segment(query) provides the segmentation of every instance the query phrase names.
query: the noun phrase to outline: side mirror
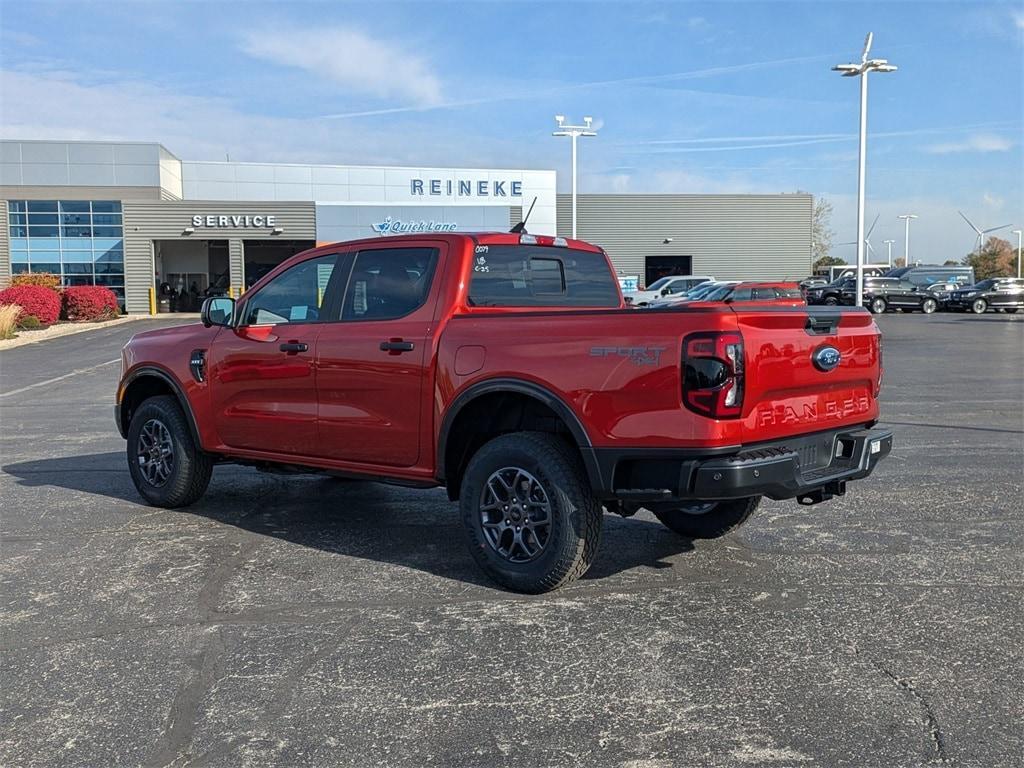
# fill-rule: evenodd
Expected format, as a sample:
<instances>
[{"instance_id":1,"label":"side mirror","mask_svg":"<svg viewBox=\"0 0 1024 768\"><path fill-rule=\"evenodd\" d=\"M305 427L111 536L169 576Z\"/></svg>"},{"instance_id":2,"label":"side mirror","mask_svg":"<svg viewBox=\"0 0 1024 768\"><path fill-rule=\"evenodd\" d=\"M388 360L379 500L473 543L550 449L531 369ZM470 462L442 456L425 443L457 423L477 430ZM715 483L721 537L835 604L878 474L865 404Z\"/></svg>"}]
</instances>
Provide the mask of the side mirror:
<instances>
[{"instance_id":1,"label":"side mirror","mask_svg":"<svg viewBox=\"0 0 1024 768\"><path fill-rule=\"evenodd\" d=\"M204 326L208 328L214 326L230 326L234 312L235 304L235 299L228 297L210 297L205 300L202 306L201 313L201 320Z\"/></svg>"},{"instance_id":2,"label":"side mirror","mask_svg":"<svg viewBox=\"0 0 1024 768\"><path fill-rule=\"evenodd\" d=\"M660 293L661 296L666 296L670 294L670 288L666 287L666 288L662 289Z\"/></svg>"}]
</instances>

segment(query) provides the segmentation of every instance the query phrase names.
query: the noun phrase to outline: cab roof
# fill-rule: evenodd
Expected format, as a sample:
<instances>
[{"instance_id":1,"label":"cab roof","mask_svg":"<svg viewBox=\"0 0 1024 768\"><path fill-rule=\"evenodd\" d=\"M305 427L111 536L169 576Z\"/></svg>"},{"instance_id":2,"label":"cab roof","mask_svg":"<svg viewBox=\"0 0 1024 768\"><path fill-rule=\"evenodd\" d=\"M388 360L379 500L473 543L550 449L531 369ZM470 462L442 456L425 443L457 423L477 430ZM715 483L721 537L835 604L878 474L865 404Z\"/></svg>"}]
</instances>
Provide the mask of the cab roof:
<instances>
[{"instance_id":1,"label":"cab roof","mask_svg":"<svg viewBox=\"0 0 1024 768\"><path fill-rule=\"evenodd\" d=\"M548 235L535 235L527 233L487 232L463 232L455 233L427 232L423 233L380 236L340 242L324 243L317 246L317 250L342 247L346 248L377 244L384 240L395 245L421 243L428 241L442 241L454 245L468 241L477 245L534 245L560 247L599 253L604 253L603 249L585 241Z\"/></svg>"}]
</instances>

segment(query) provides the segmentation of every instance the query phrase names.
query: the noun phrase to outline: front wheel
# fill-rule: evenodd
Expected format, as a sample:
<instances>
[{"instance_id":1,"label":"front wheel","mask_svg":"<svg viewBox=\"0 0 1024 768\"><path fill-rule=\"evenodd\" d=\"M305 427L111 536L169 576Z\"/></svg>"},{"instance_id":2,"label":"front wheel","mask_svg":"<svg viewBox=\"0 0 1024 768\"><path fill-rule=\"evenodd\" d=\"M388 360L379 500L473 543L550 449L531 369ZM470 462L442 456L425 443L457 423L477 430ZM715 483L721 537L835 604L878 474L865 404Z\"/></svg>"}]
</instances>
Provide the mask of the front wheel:
<instances>
[{"instance_id":1,"label":"front wheel","mask_svg":"<svg viewBox=\"0 0 1024 768\"><path fill-rule=\"evenodd\" d=\"M833 296L827 296L824 300L824 305L829 306L834 306L838 305L839 301L837 297Z\"/></svg>"},{"instance_id":2,"label":"front wheel","mask_svg":"<svg viewBox=\"0 0 1024 768\"><path fill-rule=\"evenodd\" d=\"M887 308L887 302L881 298L874 298L870 304L870 309L873 314L883 314Z\"/></svg>"},{"instance_id":3,"label":"front wheel","mask_svg":"<svg viewBox=\"0 0 1024 768\"><path fill-rule=\"evenodd\" d=\"M578 578L588 570L598 550L602 525L602 508L593 498L587 476L579 456L561 439L548 433L521 432L498 436L481 447L469 462L460 488L460 509L471 553L478 564L494 581L511 590L527 593L540 593L550 591Z\"/></svg>"},{"instance_id":4,"label":"front wheel","mask_svg":"<svg viewBox=\"0 0 1024 768\"><path fill-rule=\"evenodd\" d=\"M192 504L204 494L211 478L213 461L195 445L184 414L175 398L170 396L158 396L145 400L133 413L127 436L127 459L131 476L137 490L148 503L158 507L175 508Z\"/></svg>"},{"instance_id":5,"label":"front wheel","mask_svg":"<svg viewBox=\"0 0 1024 768\"><path fill-rule=\"evenodd\" d=\"M928 298L923 301L921 305L921 311L926 314L930 314L935 312L938 307L938 302L934 299Z\"/></svg>"},{"instance_id":6,"label":"front wheel","mask_svg":"<svg viewBox=\"0 0 1024 768\"><path fill-rule=\"evenodd\" d=\"M983 314L987 311L988 307L987 302L983 299L977 299L972 303L971 308L972 312L976 314Z\"/></svg>"},{"instance_id":7,"label":"front wheel","mask_svg":"<svg viewBox=\"0 0 1024 768\"><path fill-rule=\"evenodd\" d=\"M715 502L711 501L696 501L686 505L652 510L657 519L669 529L682 536L693 539L707 539L718 538L739 527L755 512L760 500L760 495L745 498Z\"/></svg>"}]
</instances>

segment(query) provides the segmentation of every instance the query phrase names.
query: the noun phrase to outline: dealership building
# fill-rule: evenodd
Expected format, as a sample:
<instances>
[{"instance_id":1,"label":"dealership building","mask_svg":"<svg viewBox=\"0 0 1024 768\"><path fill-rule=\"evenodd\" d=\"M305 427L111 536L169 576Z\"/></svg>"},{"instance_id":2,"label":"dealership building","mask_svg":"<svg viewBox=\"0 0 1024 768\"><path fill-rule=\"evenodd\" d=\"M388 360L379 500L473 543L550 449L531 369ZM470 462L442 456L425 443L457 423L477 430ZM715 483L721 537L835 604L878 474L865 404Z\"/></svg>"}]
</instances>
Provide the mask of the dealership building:
<instances>
[{"instance_id":1,"label":"dealership building","mask_svg":"<svg viewBox=\"0 0 1024 768\"><path fill-rule=\"evenodd\" d=\"M118 294L128 312L147 313L155 306L193 312L208 289L238 294L287 257L317 244L402 233L507 230L533 204L527 229L536 234L571 235L571 199L557 194L554 170L496 169L184 161L158 143L30 141L2 140L0 150L0 286L14 274L37 271L60 274L65 285L107 285ZM784 195L581 195L578 199L578 236L606 247L623 281L649 282L663 273L709 274L719 278L781 279L803 277L808 273L812 200L808 194Z\"/></svg>"}]
</instances>

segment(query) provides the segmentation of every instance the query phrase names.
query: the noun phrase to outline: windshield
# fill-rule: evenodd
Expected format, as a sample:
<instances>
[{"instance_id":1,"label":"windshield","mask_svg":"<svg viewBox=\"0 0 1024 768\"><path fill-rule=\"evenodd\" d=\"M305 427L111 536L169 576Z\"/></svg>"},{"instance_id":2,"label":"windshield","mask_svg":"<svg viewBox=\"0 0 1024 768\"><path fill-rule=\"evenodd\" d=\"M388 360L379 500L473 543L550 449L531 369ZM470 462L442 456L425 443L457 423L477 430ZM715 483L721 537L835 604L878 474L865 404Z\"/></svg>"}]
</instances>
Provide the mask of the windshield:
<instances>
[{"instance_id":1,"label":"windshield","mask_svg":"<svg viewBox=\"0 0 1024 768\"><path fill-rule=\"evenodd\" d=\"M719 287L716 283L704 283L693 288L685 294L687 298L694 299L703 297Z\"/></svg>"},{"instance_id":2,"label":"windshield","mask_svg":"<svg viewBox=\"0 0 1024 768\"><path fill-rule=\"evenodd\" d=\"M661 278L657 280L646 288L646 290L657 290L663 287L674 276L667 276Z\"/></svg>"},{"instance_id":3,"label":"windshield","mask_svg":"<svg viewBox=\"0 0 1024 768\"><path fill-rule=\"evenodd\" d=\"M706 300L713 301L721 300L729 296L733 292L734 286L732 285L723 285L711 291L702 298Z\"/></svg>"}]
</instances>

